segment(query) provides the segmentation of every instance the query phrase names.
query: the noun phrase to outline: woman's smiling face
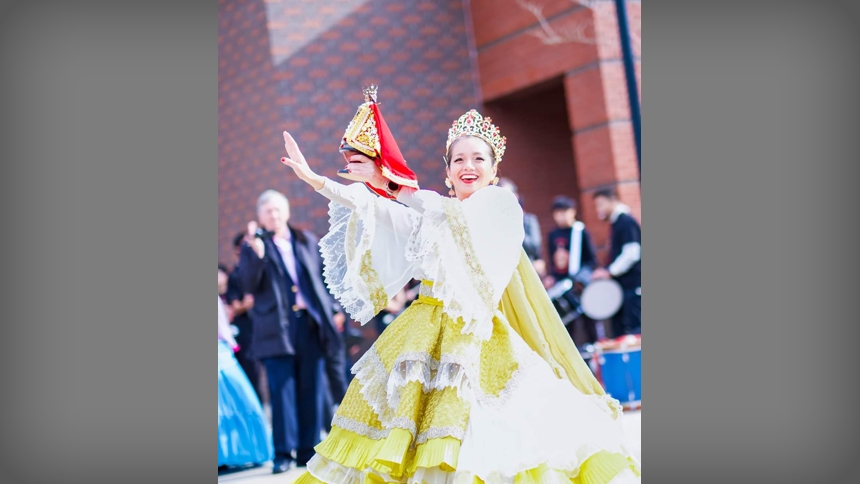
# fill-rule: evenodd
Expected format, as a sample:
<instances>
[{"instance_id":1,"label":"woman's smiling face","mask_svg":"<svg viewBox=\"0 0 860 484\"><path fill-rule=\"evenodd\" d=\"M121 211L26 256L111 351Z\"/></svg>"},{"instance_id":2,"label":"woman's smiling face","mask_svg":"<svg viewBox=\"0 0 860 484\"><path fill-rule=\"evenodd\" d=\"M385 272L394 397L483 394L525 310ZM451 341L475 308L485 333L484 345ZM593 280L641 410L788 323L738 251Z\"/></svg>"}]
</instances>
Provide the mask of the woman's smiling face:
<instances>
[{"instance_id":1,"label":"woman's smiling face","mask_svg":"<svg viewBox=\"0 0 860 484\"><path fill-rule=\"evenodd\" d=\"M458 199L464 200L481 188L488 186L496 176L496 171L490 146L486 142L479 138L471 136L465 136L453 142L449 151L449 161L446 171L447 177L452 182L454 190Z\"/></svg>"}]
</instances>

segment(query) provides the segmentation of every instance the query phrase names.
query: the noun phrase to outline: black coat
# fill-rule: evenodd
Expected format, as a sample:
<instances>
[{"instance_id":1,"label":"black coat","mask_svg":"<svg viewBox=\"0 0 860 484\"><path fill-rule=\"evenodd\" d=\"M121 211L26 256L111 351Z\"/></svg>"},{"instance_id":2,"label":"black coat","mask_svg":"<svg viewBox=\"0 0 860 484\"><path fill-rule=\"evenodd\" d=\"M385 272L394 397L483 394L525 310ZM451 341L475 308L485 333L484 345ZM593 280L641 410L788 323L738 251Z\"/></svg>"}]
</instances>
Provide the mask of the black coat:
<instances>
[{"instance_id":1,"label":"black coat","mask_svg":"<svg viewBox=\"0 0 860 484\"><path fill-rule=\"evenodd\" d=\"M277 246L269 239L264 239L265 253L261 260L247 243L243 244L240 254L239 269L242 284L246 291L254 296L254 305L249 312L253 323L251 352L254 358L259 359L275 356L293 355L302 342L291 341L289 327L293 318L292 306L294 299L289 281L289 275L285 273ZM333 322L334 300L326 288L322 275L323 265L316 237L309 232L290 229L300 288L308 306L308 311L320 327L320 345L326 355L331 356L343 351L343 342Z\"/></svg>"}]
</instances>

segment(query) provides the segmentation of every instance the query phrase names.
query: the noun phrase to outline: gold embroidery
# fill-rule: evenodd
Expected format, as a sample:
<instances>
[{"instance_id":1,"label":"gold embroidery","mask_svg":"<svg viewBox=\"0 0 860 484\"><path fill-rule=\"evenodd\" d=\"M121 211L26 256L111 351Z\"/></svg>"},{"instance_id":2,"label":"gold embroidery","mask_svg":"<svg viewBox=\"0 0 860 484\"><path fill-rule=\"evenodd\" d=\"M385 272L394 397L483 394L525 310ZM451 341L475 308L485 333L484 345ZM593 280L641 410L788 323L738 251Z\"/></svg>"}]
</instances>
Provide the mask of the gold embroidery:
<instances>
[{"instance_id":1,"label":"gold embroidery","mask_svg":"<svg viewBox=\"0 0 860 484\"><path fill-rule=\"evenodd\" d=\"M460 201L453 199L444 199L443 205L454 240L461 251L469 271L472 282L482 302L486 307L491 315L494 311L492 300L492 286L482 269L475 253L470 235L459 205Z\"/></svg>"},{"instance_id":2,"label":"gold embroidery","mask_svg":"<svg viewBox=\"0 0 860 484\"><path fill-rule=\"evenodd\" d=\"M344 247L347 264L351 265L355 259L355 252L357 247L368 247L363 253L359 262L359 276L366 285L368 290L368 297L373 306L373 314L377 313L386 307L389 299L377 271L373 269L371 249L369 246L372 242L371 238L373 230L368 230L368 223L372 226L377 207L374 200L366 211L363 223L364 227L360 243L356 242L358 223L361 218L358 210L352 213L348 222L344 243Z\"/></svg>"},{"instance_id":3,"label":"gold embroidery","mask_svg":"<svg viewBox=\"0 0 860 484\"><path fill-rule=\"evenodd\" d=\"M375 157L379 151L379 140L376 123L369 103L363 103L359 108L353 119L349 124L344 135L344 140L351 146L371 158Z\"/></svg>"},{"instance_id":4,"label":"gold embroidery","mask_svg":"<svg viewBox=\"0 0 860 484\"><path fill-rule=\"evenodd\" d=\"M471 403L459 396L455 388L447 387L438 389L429 387L437 374L443 352L461 355L479 346L474 336L462 334L463 321L456 321L447 316L440 306L415 302L388 327L352 370L356 375L338 411L339 415L352 422L350 426L353 431L363 425L369 426L362 435L381 436L386 428L408 428L415 438L417 433L425 434L423 438L442 433L458 438L465 432ZM403 361L429 367L430 381L413 380L391 386L390 383L403 368Z\"/></svg>"},{"instance_id":5,"label":"gold embroidery","mask_svg":"<svg viewBox=\"0 0 860 484\"><path fill-rule=\"evenodd\" d=\"M370 300L373 305L373 314L376 314L387 306L389 299L381 282L378 274L372 266L372 258L371 251L369 248L362 257L360 271L361 278L368 286Z\"/></svg>"},{"instance_id":6,"label":"gold embroidery","mask_svg":"<svg viewBox=\"0 0 860 484\"><path fill-rule=\"evenodd\" d=\"M507 329L502 325L496 324L490 340L481 343L475 335L462 332L464 324L461 318L454 320L431 298L424 296L414 303L386 329L353 370L356 377L339 411L342 416L371 427L364 435L382 435L382 429L406 428L426 437L439 434L460 438L467 425L473 390L486 398L499 398L519 368ZM426 367L426 371L408 371ZM403 378L411 374L417 379Z\"/></svg>"},{"instance_id":7,"label":"gold embroidery","mask_svg":"<svg viewBox=\"0 0 860 484\"><path fill-rule=\"evenodd\" d=\"M463 432L467 426L470 409L470 405L464 405L462 400L458 397L455 388L445 388L433 392L425 402L421 422L418 428L419 434L439 436L440 429L451 429L445 436L451 436L462 437L455 429Z\"/></svg>"},{"instance_id":8,"label":"gold embroidery","mask_svg":"<svg viewBox=\"0 0 860 484\"><path fill-rule=\"evenodd\" d=\"M498 397L508 384L515 372L519 368L506 326L502 324L494 323L493 332L490 339L481 343L480 360L480 380L481 390L486 394Z\"/></svg>"},{"instance_id":9,"label":"gold embroidery","mask_svg":"<svg viewBox=\"0 0 860 484\"><path fill-rule=\"evenodd\" d=\"M354 379L349 386L342 402L337 411L337 415L342 418L361 423L377 432L382 432L384 428L373 409L369 405L361 395L362 385L360 381ZM347 430L355 430L351 428Z\"/></svg>"}]
</instances>

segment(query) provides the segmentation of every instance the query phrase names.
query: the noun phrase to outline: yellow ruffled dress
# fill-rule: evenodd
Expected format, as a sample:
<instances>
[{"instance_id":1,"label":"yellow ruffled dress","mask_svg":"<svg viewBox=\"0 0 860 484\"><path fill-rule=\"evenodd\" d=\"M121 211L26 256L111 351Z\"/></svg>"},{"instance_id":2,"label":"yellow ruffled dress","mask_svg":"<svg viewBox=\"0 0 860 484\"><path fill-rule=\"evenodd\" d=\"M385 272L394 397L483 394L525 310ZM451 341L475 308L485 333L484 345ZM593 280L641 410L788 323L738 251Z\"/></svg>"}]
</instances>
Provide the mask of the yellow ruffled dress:
<instances>
[{"instance_id":1,"label":"yellow ruffled dress","mask_svg":"<svg viewBox=\"0 0 860 484\"><path fill-rule=\"evenodd\" d=\"M419 298L391 323L351 371L356 375L332 422L332 432L315 448L317 452L296 484L424 483L431 484L619 483L640 481L639 464L625 448L620 406L603 391L573 345L522 248L522 211L508 191L489 186L462 202L425 191L409 192L397 202L378 198L361 185L344 186L328 180L320 192L330 199L330 231L321 241L327 285L353 318L366 323L411 277L423 280Z\"/></svg>"}]
</instances>

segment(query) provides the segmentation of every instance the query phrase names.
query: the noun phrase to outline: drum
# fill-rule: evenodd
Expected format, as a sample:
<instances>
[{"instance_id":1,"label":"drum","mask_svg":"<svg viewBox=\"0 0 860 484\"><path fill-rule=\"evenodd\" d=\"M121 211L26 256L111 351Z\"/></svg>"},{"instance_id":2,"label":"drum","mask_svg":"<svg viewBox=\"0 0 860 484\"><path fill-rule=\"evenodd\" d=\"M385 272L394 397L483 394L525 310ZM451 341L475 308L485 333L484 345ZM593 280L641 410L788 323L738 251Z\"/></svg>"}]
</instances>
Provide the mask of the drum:
<instances>
[{"instance_id":1,"label":"drum","mask_svg":"<svg viewBox=\"0 0 860 484\"><path fill-rule=\"evenodd\" d=\"M546 291L549 296L564 325L567 326L582 314L576 300L576 296L571 293L573 286L573 282L569 279L565 278L558 282Z\"/></svg>"},{"instance_id":2,"label":"drum","mask_svg":"<svg viewBox=\"0 0 860 484\"><path fill-rule=\"evenodd\" d=\"M601 279L593 281L587 285L583 291L581 299L582 312L595 321L600 321L608 319L615 315L621 307L623 299L623 292L620 285L614 279Z\"/></svg>"},{"instance_id":3,"label":"drum","mask_svg":"<svg viewBox=\"0 0 860 484\"><path fill-rule=\"evenodd\" d=\"M595 345L596 349L602 382L607 393L619 401L626 407L641 407L641 335L629 335L613 340L599 342Z\"/></svg>"}]
</instances>

